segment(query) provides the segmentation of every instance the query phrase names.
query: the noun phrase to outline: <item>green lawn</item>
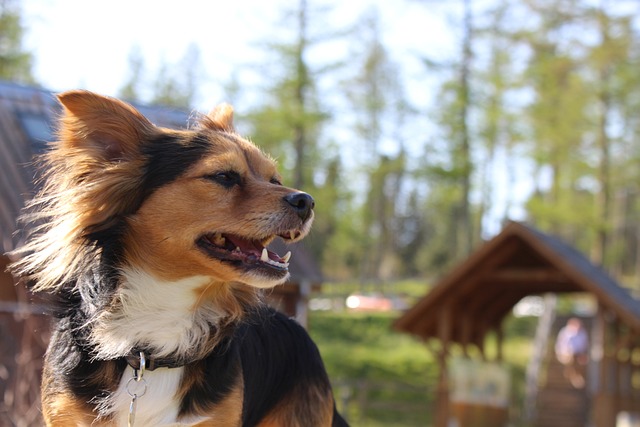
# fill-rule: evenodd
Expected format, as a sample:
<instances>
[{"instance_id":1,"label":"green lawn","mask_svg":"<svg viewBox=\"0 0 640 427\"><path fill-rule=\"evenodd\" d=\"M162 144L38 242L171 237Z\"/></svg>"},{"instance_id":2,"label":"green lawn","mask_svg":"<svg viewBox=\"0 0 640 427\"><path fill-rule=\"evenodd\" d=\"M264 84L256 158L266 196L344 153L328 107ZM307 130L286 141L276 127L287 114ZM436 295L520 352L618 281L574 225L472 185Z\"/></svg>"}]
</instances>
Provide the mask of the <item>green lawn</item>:
<instances>
[{"instance_id":1,"label":"green lawn","mask_svg":"<svg viewBox=\"0 0 640 427\"><path fill-rule=\"evenodd\" d=\"M425 345L410 336L393 331L390 326L400 313L311 312L308 329L319 347L332 380L339 409L348 419L352 426L419 426L432 425L433 400L437 375L437 367L430 352ZM506 338L504 348L505 359L512 373L514 411L518 412L524 388L524 372L530 350L530 344L535 326L535 319L509 319L506 324ZM491 341L486 344L491 355L495 346Z\"/></svg>"}]
</instances>

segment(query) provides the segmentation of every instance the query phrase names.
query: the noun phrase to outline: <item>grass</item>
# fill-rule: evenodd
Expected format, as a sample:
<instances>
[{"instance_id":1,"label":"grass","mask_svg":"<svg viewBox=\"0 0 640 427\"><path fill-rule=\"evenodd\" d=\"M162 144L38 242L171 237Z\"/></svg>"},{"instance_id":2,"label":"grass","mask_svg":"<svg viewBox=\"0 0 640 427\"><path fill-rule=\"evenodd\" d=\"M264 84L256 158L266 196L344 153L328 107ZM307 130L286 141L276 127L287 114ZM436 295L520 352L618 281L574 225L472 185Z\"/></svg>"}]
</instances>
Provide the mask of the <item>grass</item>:
<instances>
[{"instance_id":1,"label":"grass","mask_svg":"<svg viewBox=\"0 0 640 427\"><path fill-rule=\"evenodd\" d=\"M390 326L400 313L311 312L309 320L309 332L318 345L333 383L339 410L345 415L352 426L359 427L397 426L402 427L431 425L432 421L435 388L438 374L438 369L431 353L425 345L410 336L393 331ZM512 375L512 387L513 413L518 414L524 394L524 374L528 360L535 328L535 319L518 319L510 318L505 325L504 357ZM486 343L488 355L495 354L495 343L490 339Z\"/></svg>"},{"instance_id":2,"label":"grass","mask_svg":"<svg viewBox=\"0 0 640 427\"><path fill-rule=\"evenodd\" d=\"M367 426L388 425L401 426L424 425L429 421L429 407L423 403L430 392L429 388L436 376L436 367L427 348L408 336L391 331L391 324L397 315L385 313L381 314L313 312L309 320L310 333L319 346L334 386L339 408L353 426Z\"/></svg>"},{"instance_id":3,"label":"grass","mask_svg":"<svg viewBox=\"0 0 640 427\"><path fill-rule=\"evenodd\" d=\"M391 324L397 315L386 313L374 314L313 312L309 321L311 335L319 344L330 369L330 374L335 378L366 378L372 380L394 380L403 379L414 385L425 385L421 379L432 364L432 360L425 346L408 336L391 331Z\"/></svg>"}]
</instances>

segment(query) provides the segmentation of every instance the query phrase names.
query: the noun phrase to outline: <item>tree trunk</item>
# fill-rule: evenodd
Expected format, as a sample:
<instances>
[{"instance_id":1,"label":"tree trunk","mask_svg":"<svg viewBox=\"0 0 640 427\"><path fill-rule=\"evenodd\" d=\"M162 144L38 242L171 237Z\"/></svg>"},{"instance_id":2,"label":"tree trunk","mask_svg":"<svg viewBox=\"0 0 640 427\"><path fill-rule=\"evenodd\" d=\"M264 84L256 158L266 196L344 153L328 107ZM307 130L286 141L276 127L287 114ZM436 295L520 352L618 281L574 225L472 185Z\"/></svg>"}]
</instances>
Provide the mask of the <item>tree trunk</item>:
<instances>
[{"instance_id":1,"label":"tree trunk","mask_svg":"<svg viewBox=\"0 0 640 427\"><path fill-rule=\"evenodd\" d=\"M608 226L610 218L611 200L610 166L611 162L610 149L610 140L607 132L611 103L609 84L611 72L610 64L606 61L602 61L599 71L600 87L598 95L600 106L600 113L598 119L598 143L599 155L598 175L599 189L596 198L596 205L598 210L597 233L597 238L593 256L595 262L602 265L606 263L609 234ZM607 46L610 41L607 16L602 10L599 15L599 23L603 47Z\"/></svg>"},{"instance_id":2,"label":"tree trunk","mask_svg":"<svg viewBox=\"0 0 640 427\"><path fill-rule=\"evenodd\" d=\"M462 51L462 60L460 74L460 99L461 103L460 120L461 137L460 152L460 161L462 168L461 185L462 191L459 218L458 246L459 250L458 257L465 257L470 253L473 243L473 230L470 205L471 181L472 167L469 128L470 92L470 70L472 58L472 51L471 47L472 39L472 21L471 0L464 0L464 31Z\"/></svg>"},{"instance_id":3,"label":"tree trunk","mask_svg":"<svg viewBox=\"0 0 640 427\"><path fill-rule=\"evenodd\" d=\"M307 42L306 38L307 10L307 4L306 0L300 0L298 15L298 40L296 60L296 80L295 97L298 111L292 112L296 118L293 131L294 145L296 156L296 160L294 172L294 187L302 190L305 186L304 169L304 165L306 142L306 132L303 112L305 111L306 101L305 97L308 80L308 71L304 59L304 53L306 49Z\"/></svg>"}]
</instances>

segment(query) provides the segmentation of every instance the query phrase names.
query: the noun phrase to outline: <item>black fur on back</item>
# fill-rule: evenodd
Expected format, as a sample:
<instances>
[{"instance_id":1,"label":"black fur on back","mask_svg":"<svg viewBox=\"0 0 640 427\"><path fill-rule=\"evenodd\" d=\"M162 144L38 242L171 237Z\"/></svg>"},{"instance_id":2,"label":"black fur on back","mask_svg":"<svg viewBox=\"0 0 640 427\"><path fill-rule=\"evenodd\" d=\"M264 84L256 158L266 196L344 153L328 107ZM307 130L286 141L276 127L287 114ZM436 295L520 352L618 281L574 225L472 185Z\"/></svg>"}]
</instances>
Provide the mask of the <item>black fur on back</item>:
<instances>
[{"instance_id":1,"label":"black fur on back","mask_svg":"<svg viewBox=\"0 0 640 427\"><path fill-rule=\"evenodd\" d=\"M192 364L188 369L199 369L201 376L208 380L189 390L182 402L181 413L186 414L199 407L211 407L217 403L233 388L237 380L236 374L241 374L244 382L244 392L242 418L242 426L247 427L255 426L277 405L287 399L299 394L319 392L327 395L331 394L331 386L318 349L304 328L295 321L269 307L262 306L253 310L235 330L232 337L216 348L205 360ZM346 423L334 409L333 426L347 426ZM308 404L313 405L318 402L311 400Z\"/></svg>"}]
</instances>

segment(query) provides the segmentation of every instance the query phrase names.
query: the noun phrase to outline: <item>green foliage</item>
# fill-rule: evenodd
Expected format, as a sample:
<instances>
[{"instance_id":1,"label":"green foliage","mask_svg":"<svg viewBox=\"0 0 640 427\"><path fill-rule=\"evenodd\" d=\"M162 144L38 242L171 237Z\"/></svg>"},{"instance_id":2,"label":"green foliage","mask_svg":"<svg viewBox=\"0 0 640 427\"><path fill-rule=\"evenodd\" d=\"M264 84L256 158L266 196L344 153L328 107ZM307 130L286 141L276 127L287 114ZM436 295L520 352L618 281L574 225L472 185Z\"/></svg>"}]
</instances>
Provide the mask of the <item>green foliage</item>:
<instances>
[{"instance_id":1,"label":"green foliage","mask_svg":"<svg viewBox=\"0 0 640 427\"><path fill-rule=\"evenodd\" d=\"M191 44L187 49L184 56L177 65L170 65L164 62L161 65L153 89L153 97L151 101L152 104L173 106L179 108L187 109L194 105L198 86L201 76L201 68L200 51L196 44Z\"/></svg>"},{"instance_id":2,"label":"green foliage","mask_svg":"<svg viewBox=\"0 0 640 427\"><path fill-rule=\"evenodd\" d=\"M129 59L128 57L130 75L128 80L120 90L119 92L119 96L127 100L140 100L142 96L141 93L142 88L141 87L144 69L144 60L140 47L134 46L129 54Z\"/></svg>"},{"instance_id":3,"label":"green foliage","mask_svg":"<svg viewBox=\"0 0 640 427\"><path fill-rule=\"evenodd\" d=\"M498 223L514 214L543 230L560 235L609 268L640 285L640 221L640 115L640 41L636 12L609 2L598 4L584 0L495 1L471 7L441 6L461 22L451 29L459 46L443 58L422 58L424 74L414 73L411 91L435 94L432 105L412 107L405 78L409 75L385 41L387 17L372 8L353 20L350 32L329 26L326 11L304 0L286 6L276 36L263 38L266 62L250 66L261 74L258 87L242 80L245 71L233 75L226 89L232 100L244 100L243 91L256 101L247 108L239 107L241 129L278 160L286 184L307 191L317 199L315 228L307 244L329 278L372 284L404 277L430 277L439 275L468 255ZM152 86L144 86L144 64L139 52L131 52L131 76L121 91L125 97L190 108L193 103L200 74L198 52L191 49L180 64L163 64ZM328 59L338 45L345 49L341 57Z\"/></svg>"},{"instance_id":4,"label":"green foliage","mask_svg":"<svg viewBox=\"0 0 640 427\"><path fill-rule=\"evenodd\" d=\"M176 64L168 64L165 60L161 63L156 76L150 85L146 83L144 59L138 47L132 49L129 56L129 63L130 75L127 81L119 90L119 96L131 101L143 101L158 105L170 106L186 110L191 109L196 101L197 88L201 81L202 73L202 67L199 48L193 43L187 49L182 59Z\"/></svg>"},{"instance_id":5,"label":"green foliage","mask_svg":"<svg viewBox=\"0 0 640 427\"><path fill-rule=\"evenodd\" d=\"M33 55L29 52L25 51L22 45L22 40L24 36L25 30L22 20L19 6L17 2L9 0L0 1L0 79L10 80L23 83L34 84L34 79L32 72Z\"/></svg>"},{"instance_id":6,"label":"green foliage","mask_svg":"<svg viewBox=\"0 0 640 427\"><path fill-rule=\"evenodd\" d=\"M342 165L331 144L321 140L322 130L331 117L323 107L317 90L315 78L319 73L307 60L308 52L314 44L308 30L311 8L302 0L287 18L287 25L295 29L290 42L280 43L271 42L267 46L270 52L269 59L278 66L262 67L269 70L269 80L263 100L244 118L250 128L249 132L260 146L277 159L281 167L286 185L308 192L316 199L316 210L315 231L306 244L316 259L322 260L327 252L327 244L336 230L339 212L338 207L347 193L341 191Z\"/></svg>"},{"instance_id":7,"label":"green foliage","mask_svg":"<svg viewBox=\"0 0 640 427\"><path fill-rule=\"evenodd\" d=\"M354 118L353 133L360 153L355 161L364 179L358 190L364 195L361 207L356 211L361 219L358 230L361 234L359 240L366 250L361 249L352 255L358 259L358 274L362 280L386 279L397 276L406 267L397 254L401 249L402 204L400 200L406 195L403 191L403 186L407 181L408 163L403 141L395 140L395 153L382 153L382 144L385 140L396 139L394 134L406 118L410 111L397 65L382 42L381 18L375 9L367 10L359 21L355 31L358 42L352 49L351 63L358 64L343 84Z\"/></svg>"}]
</instances>

